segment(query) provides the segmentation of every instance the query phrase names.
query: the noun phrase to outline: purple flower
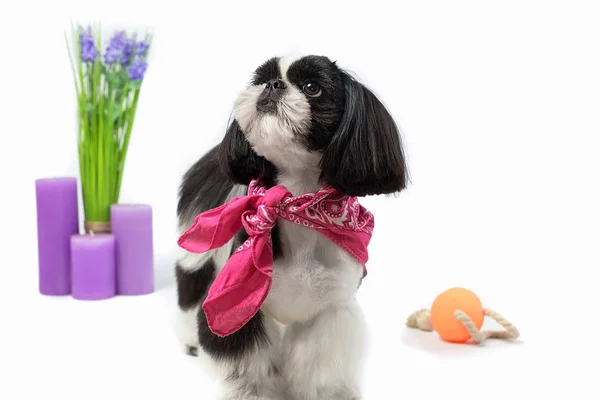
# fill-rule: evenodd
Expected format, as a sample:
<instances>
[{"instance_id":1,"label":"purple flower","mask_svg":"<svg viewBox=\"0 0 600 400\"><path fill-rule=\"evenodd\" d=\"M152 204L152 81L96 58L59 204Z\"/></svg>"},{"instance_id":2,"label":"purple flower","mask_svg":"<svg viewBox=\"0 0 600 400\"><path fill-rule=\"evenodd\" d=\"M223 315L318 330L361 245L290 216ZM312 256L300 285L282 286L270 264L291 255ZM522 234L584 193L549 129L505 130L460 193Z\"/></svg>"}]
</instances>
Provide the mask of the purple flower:
<instances>
[{"instance_id":1,"label":"purple flower","mask_svg":"<svg viewBox=\"0 0 600 400\"><path fill-rule=\"evenodd\" d=\"M125 38L125 31L120 31L115 33L110 40L105 52L104 58L105 64L111 64L115 62L121 55L123 49Z\"/></svg>"},{"instance_id":2,"label":"purple flower","mask_svg":"<svg viewBox=\"0 0 600 400\"><path fill-rule=\"evenodd\" d=\"M133 39L126 39L124 45L123 52L120 61L121 64L124 65L128 64L128 63L130 59L135 42Z\"/></svg>"},{"instance_id":3,"label":"purple flower","mask_svg":"<svg viewBox=\"0 0 600 400\"><path fill-rule=\"evenodd\" d=\"M146 61L142 58L136 57L131 64L127 69L130 80L142 80L148 65Z\"/></svg>"},{"instance_id":4,"label":"purple flower","mask_svg":"<svg viewBox=\"0 0 600 400\"><path fill-rule=\"evenodd\" d=\"M94 41L90 26L85 31L80 28L80 33L79 37L81 58L83 62L91 62L95 61L96 55L96 50Z\"/></svg>"},{"instance_id":5,"label":"purple flower","mask_svg":"<svg viewBox=\"0 0 600 400\"><path fill-rule=\"evenodd\" d=\"M136 56L146 56L147 53L149 48L149 43L145 41L141 41L136 44Z\"/></svg>"},{"instance_id":6,"label":"purple flower","mask_svg":"<svg viewBox=\"0 0 600 400\"><path fill-rule=\"evenodd\" d=\"M126 37L126 32L123 30L115 33L111 38L105 52L104 58L105 64L112 64L118 61L123 65L127 64L130 58L132 52L133 46L135 42L133 40Z\"/></svg>"}]
</instances>

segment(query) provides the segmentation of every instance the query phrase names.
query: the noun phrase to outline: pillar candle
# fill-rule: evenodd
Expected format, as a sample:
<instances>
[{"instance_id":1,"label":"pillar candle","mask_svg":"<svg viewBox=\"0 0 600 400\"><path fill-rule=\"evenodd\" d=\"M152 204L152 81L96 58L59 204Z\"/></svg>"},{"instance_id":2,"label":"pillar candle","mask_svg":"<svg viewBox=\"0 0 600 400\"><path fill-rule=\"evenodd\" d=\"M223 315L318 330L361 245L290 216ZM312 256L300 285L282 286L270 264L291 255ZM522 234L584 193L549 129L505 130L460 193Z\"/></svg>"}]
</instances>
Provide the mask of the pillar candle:
<instances>
[{"instance_id":1,"label":"pillar candle","mask_svg":"<svg viewBox=\"0 0 600 400\"><path fill-rule=\"evenodd\" d=\"M77 191L77 178L64 177L66 178L51 178L39 179L35 180L37 221L39 292L45 295L70 295L71 282L70 273L70 236L79 232L78 202Z\"/></svg>"},{"instance_id":2,"label":"pillar candle","mask_svg":"<svg viewBox=\"0 0 600 400\"><path fill-rule=\"evenodd\" d=\"M101 234L79 235L73 235L71 238L72 278L72 296L77 299L84 300L99 300L114 297L116 293L116 273L115 250L115 240L114 235L102 233Z\"/></svg>"},{"instance_id":3,"label":"pillar candle","mask_svg":"<svg viewBox=\"0 0 600 400\"><path fill-rule=\"evenodd\" d=\"M117 293L121 295L141 295L150 293L154 291L154 266L153 243L152 210L151 205L141 204L113 204L111 208L111 222L112 232L116 239Z\"/></svg>"}]
</instances>

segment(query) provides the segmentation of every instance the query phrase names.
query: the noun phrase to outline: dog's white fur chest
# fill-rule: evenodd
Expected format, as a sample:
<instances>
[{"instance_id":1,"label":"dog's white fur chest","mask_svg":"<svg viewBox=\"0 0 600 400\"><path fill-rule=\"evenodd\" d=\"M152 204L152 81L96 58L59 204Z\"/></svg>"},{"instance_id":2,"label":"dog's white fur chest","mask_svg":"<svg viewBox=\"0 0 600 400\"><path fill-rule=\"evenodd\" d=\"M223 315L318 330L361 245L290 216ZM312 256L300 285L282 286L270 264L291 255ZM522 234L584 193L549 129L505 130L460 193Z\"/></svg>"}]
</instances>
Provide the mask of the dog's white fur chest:
<instances>
[{"instance_id":1,"label":"dog's white fur chest","mask_svg":"<svg viewBox=\"0 0 600 400\"><path fill-rule=\"evenodd\" d=\"M331 240L312 228L305 227L292 222L280 219L278 224L282 255L275 260L273 267L273 278L271 290L263 306L264 311L283 324L308 321L320 312L334 304L341 304L354 297L363 274L363 267L355 258ZM308 188L300 188L299 193Z\"/></svg>"}]
</instances>

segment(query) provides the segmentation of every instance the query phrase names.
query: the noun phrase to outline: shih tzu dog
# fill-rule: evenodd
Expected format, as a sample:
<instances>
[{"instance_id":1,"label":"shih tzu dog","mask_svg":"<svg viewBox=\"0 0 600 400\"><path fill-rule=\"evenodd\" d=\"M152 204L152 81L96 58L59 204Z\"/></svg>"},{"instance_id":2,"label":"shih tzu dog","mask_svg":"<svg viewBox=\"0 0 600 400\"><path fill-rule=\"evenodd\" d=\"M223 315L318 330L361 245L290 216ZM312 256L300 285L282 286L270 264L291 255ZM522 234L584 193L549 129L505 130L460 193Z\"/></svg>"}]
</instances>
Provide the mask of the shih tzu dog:
<instances>
[{"instance_id":1,"label":"shih tzu dog","mask_svg":"<svg viewBox=\"0 0 600 400\"><path fill-rule=\"evenodd\" d=\"M226 399L341 400L360 399L359 368L363 345L363 316L355 296L365 273L361 255L353 249L351 233L368 233L373 225L371 214L352 199L364 196L396 193L404 189L407 181L405 159L398 127L386 108L370 90L326 57L310 55L299 58L272 58L256 68L249 87L235 100L233 115L222 142L198 160L185 174L180 189L178 206L179 228L182 235L193 226L198 215L216 209L220 213L236 198L253 197L242 204L262 204L242 215L243 221L226 222L237 230L218 245L196 252L182 249L175 267L178 297L180 337L189 355L204 351L224 373ZM238 312L246 300L234 296L221 299L221 306L232 309L229 314L211 314L214 310L203 305L227 263L246 245L253 245L251 236L263 233L263 228L269 231L266 263L254 252L243 260L254 268L263 263L269 272L255 279L270 278L255 312ZM314 226L308 217L294 221L284 209L291 214L305 201L305 215L313 215L327 223ZM220 285L236 291L256 284L254 277L241 277L234 290L228 276ZM226 326L228 318L238 321L236 327L224 333L218 326ZM265 207L261 196L277 196L277 202ZM207 234L213 242L221 227ZM212 217L206 217L200 224L212 224ZM329 226L338 236L326 234ZM275 195L271 189L284 188ZM349 232L348 240L340 237Z\"/></svg>"}]
</instances>

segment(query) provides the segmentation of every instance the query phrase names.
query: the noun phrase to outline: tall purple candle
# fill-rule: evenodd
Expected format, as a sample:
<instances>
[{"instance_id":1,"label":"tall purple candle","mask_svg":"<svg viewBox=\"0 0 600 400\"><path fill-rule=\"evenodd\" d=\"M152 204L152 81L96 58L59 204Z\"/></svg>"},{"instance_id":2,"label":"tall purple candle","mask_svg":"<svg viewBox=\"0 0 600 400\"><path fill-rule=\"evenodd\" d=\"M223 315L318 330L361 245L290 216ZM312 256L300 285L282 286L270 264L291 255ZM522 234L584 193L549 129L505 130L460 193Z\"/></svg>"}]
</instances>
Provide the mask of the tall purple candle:
<instances>
[{"instance_id":1,"label":"tall purple candle","mask_svg":"<svg viewBox=\"0 0 600 400\"><path fill-rule=\"evenodd\" d=\"M72 294L74 298L82 300L99 300L114 297L116 293L115 237L111 234L93 234L89 235L72 235L71 240L72 270Z\"/></svg>"},{"instance_id":2,"label":"tall purple candle","mask_svg":"<svg viewBox=\"0 0 600 400\"><path fill-rule=\"evenodd\" d=\"M50 178L35 180L36 196L38 249L39 293L46 295L69 295L71 290L70 263L70 236L79 232L78 202L77 191L77 178L64 177L66 178Z\"/></svg>"},{"instance_id":3,"label":"tall purple candle","mask_svg":"<svg viewBox=\"0 0 600 400\"><path fill-rule=\"evenodd\" d=\"M113 204L111 208L111 228L116 241L117 287L117 293L123 295L141 295L150 293L154 291L154 264L153 243L152 210L151 205L139 204Z\"/></svg>"}]
</instances>

